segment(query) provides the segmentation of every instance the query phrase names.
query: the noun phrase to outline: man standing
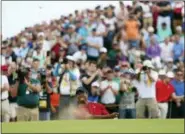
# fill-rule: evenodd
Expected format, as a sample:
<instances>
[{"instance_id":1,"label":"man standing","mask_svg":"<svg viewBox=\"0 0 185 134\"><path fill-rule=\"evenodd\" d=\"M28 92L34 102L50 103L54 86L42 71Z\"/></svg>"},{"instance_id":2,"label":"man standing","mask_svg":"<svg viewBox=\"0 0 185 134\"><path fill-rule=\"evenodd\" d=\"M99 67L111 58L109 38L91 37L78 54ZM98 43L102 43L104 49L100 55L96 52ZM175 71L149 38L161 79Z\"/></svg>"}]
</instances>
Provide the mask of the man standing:
<instances>
[{"instance_id":1,"label":"man standing","mask_svg":"<svg viewBox=\"0 0 185 134\"><path fill-rule=\"evenodd\" d=\"M12 62L9 67L8 72L8 79L10 87L9 90L9 94L10 110L10 121L14 121L12 122L16 121L17 113L16 115L17 101L17 93L19 82L19 80L17 70L16 63L14 62Z\"/></svg>"},{"instance_id":2,"label":"man standing","mask_svg":"<svg viewBox=\"0 0 185 134\"><path fill-rule=\"evenodd\" d=\"M96 61L99 56L99 50L102 46L103 48L103 39L100 37L96 35L96 31L95 27L92 31L92 36L89 36L87 39L87 43L88 47L87 52L88 59L93 60L95 60Z\"/></svg>"},{"instance_id":3,"label":"man standing","mask_svg":"<svg viewBox=\"0 0 185 134\"><path fill-rule=\"evenodd\" d=\"M137 102L136 105L136 117L139 118L144 118L145 108L145 107L147 108L149 112L149 116L152 118L158 118L158 110L156 98L155 93L155 85L158 78L158 76L156 72L151 69L153 69L153 65L152 65L151 61L147 60L143 62L143 66L142 70L138 73L137 80L134 84L135 87L137 88L139 97Z\"/></svg>"},{"instance_id":4,"label":"man standing","mask_svg":"<svg viewBox=\"0 0 185 134\"><path fill-rule=\"evenodd\" d=\"M38 121L39 119L39 108L38 110L39 102L39 93L41 90L41 86L40 81L36 78L34 78L30 70L28 69L22 69L21 72L25 72L23 74L25 75L19 77L23 77L23 80L21 80L19 86L18 91L17 102L18 106L17 111L17 121Z\"/></svg>"},{"instance_id":5,"label":"man standing","mask_svg":"<svg viewBox=\"0 0 185 134\"><path fill-rule=\"evenodd\" d=\"M171 84L174 86L175 92L178 97L181 96L181 100L180 100L179 104L177 104L173 102L172 103L172 118L183 118L185 117L185 113L184 109L185 105L184 100L184 87L183 72L180 70L176 70L175 73L176 71L176 75L174 80L172 80Z\"/></svg>"},{"instance_id":6,"label":"man standing","mask_svg":"<svg viewBox=\"0 0 185 134\"><path fill-rule=\"evenodd\" d=\"M0 87L1 93L1 111L2 121L5 122L9 122L10 116L10 110L8 96L9 85L7 76L5 74L4 76L4 71L5 73L8 69L8 67L6 66L1 66L1 71L2 71L0 79L1 83L1 89Z\"/></svg>"},{"instance_id":7,"label":"man standing","mask_svg":"<svg viewBox=\"0 0 185 134\"><path fill-rule=\"evenodd\" d=\"M113 80L113 72L110 68L106 73L106 77L107 79L101 82L100 86L101 94L102 95L101 98L101 103L105 105L106 105L107 108L110 113L116 112L117 111L117 107L114 106L114 105L116 102L116 96L118 93L119 89L119 85L114 81Z\"/></svg>"},{"instance_id":8,"label":"man standing","mask_svg":"<svg viewBox=\"0 0 185 134\"><path fill-rule=\"evenodd\" d=\"M174 76L173 72L169 72L165 75L167 76L162 80L157 81L156 84L156 98L157 100L160 113L160 118L166 119L165 118L167 117L168 109L168 102L170 98L171 100L171 98L177 103L178 103L178 99L182 99L181 98L176 96L174 88L170 82L174 77Z\"/></svg>"}]
</instances>

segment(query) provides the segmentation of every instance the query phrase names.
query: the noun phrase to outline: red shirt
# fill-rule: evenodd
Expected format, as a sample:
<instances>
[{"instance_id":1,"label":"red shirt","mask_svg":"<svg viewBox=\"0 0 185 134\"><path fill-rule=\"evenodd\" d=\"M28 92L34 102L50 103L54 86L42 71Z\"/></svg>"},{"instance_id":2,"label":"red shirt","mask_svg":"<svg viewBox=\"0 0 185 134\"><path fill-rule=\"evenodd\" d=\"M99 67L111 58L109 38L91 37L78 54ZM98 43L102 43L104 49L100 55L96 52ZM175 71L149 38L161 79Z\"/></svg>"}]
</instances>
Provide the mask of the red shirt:
<instances>
[{"instance_id":1,"label":"red shirt","mask_svg":"<svg viewBox=\"0 0 185 134\"><path fill-rule=\"evenodd\" d=\"M170 83L168 84L165 83L161 80L160 80L156 82L156 96L157 102L168 102L172 93L174 92L174 88Z\"/></svg>"},{"instance_id":2,"label":"red shirt","mask_svg":"<svg viewBox=\"0 0 185 134\"><path fill-rule=\"evenodd\" d=\"M56 43L51 50L51 51L55 52L57 58L58 56L59 58L60 47L61 47L59 43Z\"/></svg>"},{"instance_id":3,"label":"red shirt","mask_svg":"<svg viewBox=\"0 0 185 134\"><path fill-rule=\"evenodd\" d=\"M86 106L87 109L90 114L95 115L108 115L109 114L107 110L106 109L102 104L98 103L89 102Z\"/></svg>"}]
</instances>

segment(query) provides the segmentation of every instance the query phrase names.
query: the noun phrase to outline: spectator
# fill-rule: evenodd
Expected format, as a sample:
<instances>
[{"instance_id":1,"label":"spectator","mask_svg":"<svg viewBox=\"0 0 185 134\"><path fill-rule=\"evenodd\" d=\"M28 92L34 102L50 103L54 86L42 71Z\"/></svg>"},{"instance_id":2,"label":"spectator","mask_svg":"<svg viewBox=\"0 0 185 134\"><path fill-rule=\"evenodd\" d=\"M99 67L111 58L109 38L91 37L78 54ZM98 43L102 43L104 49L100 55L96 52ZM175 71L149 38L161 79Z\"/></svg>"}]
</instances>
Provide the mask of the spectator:
<instances>
[{"instance_id":1,"label":"spectator","mask_svg":"<svg viewBox=\"0 0 185 134\"><path fill-rule=\"evenodd\" d=\"M20 43L21 43L20 49L19 47L16 51L17 52L15 52L18 57L25 58L28 52L29 48L27 46L27 42L25 38L22 38Z\"/></svg>"},{"instance_id":2,"label":"spectator","mask_svg":"<svg viewBox=\"0 0 185 134\"><path fill-rule=\"evenodd\" d=\"M97 60L97 59L99 56L99 50L102 46L103 48L103 42L102 38L97 36L96 33L96 29L93 29L92 32L92 36L89 36L87 39L87 46L88 44L87 53L88 59L93 60Z\"/></svg>"},{"instance_id":3,"label":"spectator","mask_svg":"<svg viewBox=\"0 0 185 134\"><path fill-rule=\"evenodd\" d=\"M161 1L157 3L158 16L157 19L157 29L158 33L160 33L162 24L164 25L165 22L165 26L168 31L168 34L171 34L172 32L171 26L172 22L171 21L172 17L171 19L172 8L169 1ZM160 38L162 34L159 34ZM163 39L164 38L160 39L163 40Z\"/></svg>"},{"instance_id":4,"label":"spectator","mask_svg":"<svg viewBox=\"0 0 185 134\"><path fill-rule=\"evenodd\" d=\"M157 34L159 37L159 41L161 42L165 40L165 38L167 38L171 36L172 34L171 30L170 32L170 27L167 27L167 22L162 23L159 27L161 28L158 28L157 33Z\"/></svg>"},{"instance_id":5,"label":"spectator","mask_svg":"<svg viewBox=\"0 0 185 134\"><path fill-rule=\"evenodd\" d=\"M17 119L17 111L16 113L17 105L17 94L19 82L19 78L17 70L16 63L14 62L12 62L9 67L8 70L8 75L7 75L10 88L9 86L9 96L8 100L9 98L10 108L10 120L11 122L15 122Z\"/></svg>"},{"instance_id":6,"label":"spectator","mask_svg":"<svg viewBox=\"0 0 185 134\"><path fill-rule=\"evenodd\" d=\"M34 52L33 53L33 58L38 59L40 64L39 67L39 68L43 68L45 63L46 58L44 52L42 50L41 46L37 46Z\"/></svg>"},{"instance_id":7,"label":"spectator","mask_svg":"<svg viewBox=\"0 0 185 134\"><path fill-rule=\"evenodd\" d=\"M184 59L184 49L183 45L185 44L180 44L180 38L177 34L175 37L175 43L173 47L172 54L173 52L173 60L175 61L180 60L180 61Z\"/></svg>"},{"instance_id":8,"label":"spectator","mask_svg":"<svg viewBox=\"0 0 185 134\"><path fill-rule=\"evenodd\" d=\"M87 52L86 54L87 48L86 46L81 46L81 47L80 51L78 51L73 54L74 60L78 63L82 62L82 63L86 62L87 58Z\"/></svg>"},{"instance_id":9,"label":"spectator","mask_svg":"<svg viewBox=\"0 0 185 134\"><path fill-rule=\"evenodd\" d=\"M130 48L134 47L138 48L139 46L139 40L138 42L139 38L139 24L136 19L135 19L133 15L130 15L128 20L124 23L124 26L126 34L126 39L127 39L130 46Z\"/></svg>"},{"instance_id":10,"label":"spectator","mask_svg":"<svg viewBox=\"0 0 185 134\"><path fill-rule=\"evenodd\" d=\"M12 45L13 44L9 44L7 47L7 56L10 57L13 62L16 62L16 59L17 57L15 53L12 48L13 48Z\"/></svg>"},{"instance_id":11,"label":"spectator","mask_svg":"<svg viewBox=\"0 0 185 134\"><path fill-rule=\"evenodd\" d=\"M98 82L96 81L92 83L91 88L91 95L88 96L88 102L92 102L95 103L99 102L100 95L99 88L100 86Z\"/></svg>"},{"instance_id":12,"label":"spectator","mask_svg":"<svg viewBox=\"0 0 185 134\"><path fill-rule=\"evenodd\" d=\"M108 61L107 53L107 49L103 47L101 48L100 49L100 55L97 61L97 66L101 68L104 68L102 67L107 66L107 59Z\"/></svg>"},{"instance_id":13,"label":"spectator","mask_svg":"<svg viewBox=\"0 0 185 134\"><path fill-rule=\"evenodd\" d=\"M86 68L87 70L85 74L81 76L82 83L83 87L87 90L89 96L90 94L91 96L91 84L96 81L98 80L98 75L100 74L100 70L96 68L98 67L97 66L95 62L90 62L89 66L88 67L90 68Z\"/></svg>"},{"instance_id":14,"label":"spectator","mask_svg":"<svg viewBox=\"0 0 185 134\"><path fill-rule=\"evenodd\" d=\"M9 89L9 84L7 76L5 75L5 71L6 72L8 71L8 67L5 65L3 66L1 66L1 72L2 70L1 77L1 83L2 81L1 86L1 117L3 118L1 118L3 122L9 122L10 118L10 109L8 97L9 97L8 91Z\"/></svg>"},{"instance_id":15,"label":"spectator","mask_svg":"<svg viewBox=\"0 0 185 134\"><path fill-rule=\"evenodd\" d=\"M113 80L113 72L112 70L108 70L106 73L107 79L101 82L100 86L101 94L101 103L105 105L109 112L112 113L117 111L117 109L114 105L116 102L116 96L118 93L119 89L119 85L115 82Z\"/></svg>"},{"instance_id":16,"label":"spectator","mask_svg":"<svg viewBox=\"0 0 185 134\"><path fill-rule=\"evenodd\" d=\"M143 67L141 71L138 74L136 82L135 81L134 85L137 89L138 90L139 98L136 104L136 117L139 118L144 118L145 108L146 106L147 108L149 113L149 117L152 118L158 118L158 109L155 94L155 84L157 80L157 73L152 70L153 66L151 62L152 61L146 60L143 63Z\"/></svg>"},{"instance_id":17,"label":"spectator","mask_svg":"<svg viewBox=\"0 0 185 134\"><path fill-rule=\"evenodd\" d=\"M75 67L75 62L73 58L70 56L68 56L67 59L64 60L64 69L61 71L63 71L61 75L60 75L58 92L60 93L59 113L60 111L62 116L64 109L68 107L70 103L74 103L74 93L72 91L72 86L75 86L73 85L72 85L72 81L75 82L77 81L78 75L79 74L75 74L77 73L73 71L74 65ZM64 118L66 117L62 117L60 118Z\"/></svg>"},{"instance_id":18,"label":"spectator","mask_svg":"<svg viewBox=\"0 0 185 134\"><path fill-rule=\"evenodd\" d=\"M121 89L120 87L121 98L119 106L119 115L120 113L119 117L122 119L123 118L136 118L136 113L135 102L136 90L134 90L135 88L131 85L132 79L132 73L134 72L130 72L133 70L129 70L125 72L124 71L122 75L121 76Z\"/></svg>"},{"instance_id":19,"label":"spectator","mask_svg":"<svg viewBox=\"0 0 185 134\"><path fill-rule=\"evenodd\" d=\"M172 54L173 44L174 43L170 42L169 38L166 38L164 42L160 43L159 46L161 50L161 58L163 62L168 62L166 61L170 58L173 58Z\"/></svg>"},{"instance_id":20,"label":"spectator","mask_svg":"<svg viewBox=\"0 0 185 134\"><path fill-rule=\"evenodd\" d=\"M21 75L18 76L21 77L21 78L18 90L17 101L18 106L17 111L17 121L38 121L39 119L39 108L38 110L39 104L39 93L41 90L41 84L39 80L33 77L30 70L28 69L23 69L19 71L21 71Z\"/></svg>"},{"instance_id":21,"label":"spectator","mask_svg":"<svg viewBox=\"0 0 185 134\"><path fill-rule=\"evenodd\" d=\"M166 77L162 80L157 81L156 86L156 98L157 100L160 113L160 118L166 119L165 118L167 117L168 107L168 103L171 98L177 103L178 103L178 102L180 98L179 98L175 95L175 91L173 86L170 83L171 79L175 78L174 77L174 76L173 72L167 72Z\"/></svg>"},{"instance_id":22,"label":"spectator","mask_svg":"<svg viewBox=\"0 0 185 134\"><path fill-rule=\"evenodd\" d=\"M147 31L148 29L148 35L146 35L146 39L145 40L147 48L148 46L149 48L150 43L150 39L153 37L154 37L157 44L159 43L159 36L158 35L154 33L154 28L150 26L151 27L148 27Z\"/></svg>"},{"instance_id":23,"label":"spectator","mask_svg":"<svg viewBox=\"0 0 185 134\"><path fill-rule=\"evenodd\" d=\"M171 81L171 83L174 87L175 91L175 93L178 97L183 98L179 101L181 102L177 104L174 102L172 102L172 110L171 117L174 118L183 118L185 117L184 114L185 113L184 110L184 86L183 75L181 70L176 70L175 73L176 73L175 75L175 79Z\"/></svg>"}]
</instances>

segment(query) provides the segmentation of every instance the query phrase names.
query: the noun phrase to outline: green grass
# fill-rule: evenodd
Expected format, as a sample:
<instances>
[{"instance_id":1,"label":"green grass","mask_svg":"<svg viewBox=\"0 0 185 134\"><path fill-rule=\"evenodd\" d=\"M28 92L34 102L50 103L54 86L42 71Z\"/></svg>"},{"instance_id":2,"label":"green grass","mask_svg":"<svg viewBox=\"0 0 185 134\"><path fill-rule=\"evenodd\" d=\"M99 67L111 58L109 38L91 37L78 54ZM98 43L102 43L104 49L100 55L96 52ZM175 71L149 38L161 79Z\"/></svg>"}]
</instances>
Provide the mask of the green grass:
<instances>
[{"instance_id":1,"label":"green grass","mask_svg":"<svg viewBox=\"0 0 185 134\"><path fill-rule=\"evenodd\" d=\"M2 133L53 133L99 133L130 133L128 132L137 133L184 133L184 120L177 120L167 119L163 120L157 119L153 119L147 120L149 119L140 120L142 119L132 120L128 120L124 119L126 120L64 120L58 121L28 122L7 123L2 123Z\"/></svg>"}]
</instances>

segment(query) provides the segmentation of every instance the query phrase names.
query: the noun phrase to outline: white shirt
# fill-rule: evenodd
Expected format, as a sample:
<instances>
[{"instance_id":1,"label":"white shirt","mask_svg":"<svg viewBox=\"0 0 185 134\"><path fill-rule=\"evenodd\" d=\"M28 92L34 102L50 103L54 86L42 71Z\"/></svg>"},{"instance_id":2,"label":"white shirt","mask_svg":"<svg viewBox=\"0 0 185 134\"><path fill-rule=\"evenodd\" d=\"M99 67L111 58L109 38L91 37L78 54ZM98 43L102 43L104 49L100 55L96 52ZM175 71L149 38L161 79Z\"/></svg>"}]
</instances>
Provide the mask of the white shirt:
<instances>
[{"instance_id":1,"label":"white shirt","mask_svg":"<svg viewBox=\"0 0 185 134\"><path fill-rule=\"evenodd\" d=\"M162 43L159 44L159 45L161 49L161 59L165 61L167 61L168 58L173 58L171 53L172 53L173 46L174 44L170 42L169 42L167 46L164 42Z\"/></svg>"},{"instance_id":2,"label":"white shirt","mask_svg":"<svg viewBox=\"0 0 185 134\"><path fill-rule=\"evenodd\" d=\"M81 51L78 51L74 53L73 56L73 57L75 61L82 60L84 63L87 59L87 57L86 53L82 53Z\"/></svg>"},{"instance_id":3,"label":"white shirt","mask_svg":"<svg viewBox=\"0 0 185 134\"><path fill-rule=\"evenodd\" d=\"M103 95L102 95L101 99L101 103L106 104L111 104L115 103L116 99L115 96L111 90L112 89L107 89ZM119 90L119 86L116 82L110 81L110 82L106 80L104 81L102 81L100 85L100 90L104 90L106 88L110 85L112 86L113 90L119 91L117 90Z\"/></svg>"},{"instance_id":4,"label":"white shirt","mask_svg":"<svg viewBox=\"0 0 185 134\"><path fill-rule=\"evenodd\" d=\"M1 61L1 65L5 65L6 64L5 57L6 56L0 55Z\"/></svg>"},{"instance_id":5,"label":"white shirt","mask_svg":"<svg viewBox=\"0 0 185 134\"><path fill-rule=\"evenodd\" d=\"M158 76L157 72L152 71L151 74L151 78L152 76L155 81L150 83L150 85L149 85L145 82L145 78L147 80L148 78L146 74L145 76L142 72L141 75L141 80L139 81L133 81L133 85L137 88L139 95L140 98L155 98L156 96L156 87L155 89L156 82L158 78Z\"/></svg>"},{"instance_id":6,"label":"white shirt","mask_svg":"<svg viewBox=\"0 0 185 134\"><path fill-rule=\"evenodd\" d=\"M63 95L70 95L70 78L69 73L65 73L63 76L60 86L60 93Z\"/></svg>"},{"instance_id":7,"label":"white shirt","mask_svg":"<svg viewBox=\"0 0 185 134\"><path fill-rule=\"evenodd\" d=\"M143 17L145 18L152 17L152 12L151 14L150 8L151 8L149 4L140 3L139 5L142 7L143 11Z\"/></svg>"},{"instance_id":8,"label":"white shirt","mask_svg":"<svg viewBox=\"0 0 185 134\"><path fill-rule=\"evenodd\" d=\"M101 37L95 36L89 36L87 39L87 43L96 44L94 45L99 45L100 48L103 47L103 39ZM90 56L97 57L99 56L99 50L93 47L90 47L88 46L87 54Z\"/></svg>"},{"instance_id":9,"label":"white shirt","mask_svg":"<svg viewBox=\"0 0 185 134\"><path fill-rule=\"evenodd\" d=\"M97 34L104 33L106 30L106 28L104 24L100 23L98 23L97 26L96 32Z\"/></svg>"},{"instance_id":10,"label":"white shirt","mask_svg":"<svg viewBox=\"0 0 185 134\"><path fill-rule=\"evenodd\" d=\"M1 84L1 88L4 88L5 83L6 84L10 85L9 84L7 76L3 75L2 74L0 78ZM3 91L1 94L1 100L8 99L8 91Z\"/></svg>"},{"instance_id":11,"label":"white shirt","mask_svg":"<svg viewBox=\"0 0 185 134\"><path fill-rule=\"evenodd\" d=\"M116 17L111 17L113 18L105 18L105 23L110 25L109 28L110 32L111 31L115 30L115 22L117 22L117 21Z\"/></svg>"},{"instance_id":12,"label":"white shirt","mask_svg":"<svg viewBox=\"0 0 185 134\"><path fill-rule=\"evenodd\" d=\"M51 51L51 45L49 41L44 40L43 42L42 51L47 52L47 51Z\"/></svg>"}]
</instances>

